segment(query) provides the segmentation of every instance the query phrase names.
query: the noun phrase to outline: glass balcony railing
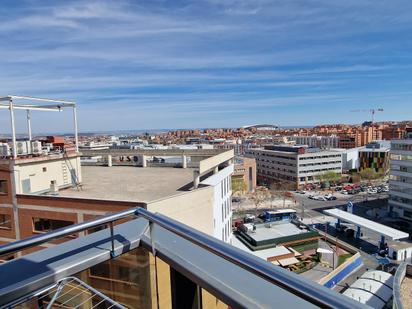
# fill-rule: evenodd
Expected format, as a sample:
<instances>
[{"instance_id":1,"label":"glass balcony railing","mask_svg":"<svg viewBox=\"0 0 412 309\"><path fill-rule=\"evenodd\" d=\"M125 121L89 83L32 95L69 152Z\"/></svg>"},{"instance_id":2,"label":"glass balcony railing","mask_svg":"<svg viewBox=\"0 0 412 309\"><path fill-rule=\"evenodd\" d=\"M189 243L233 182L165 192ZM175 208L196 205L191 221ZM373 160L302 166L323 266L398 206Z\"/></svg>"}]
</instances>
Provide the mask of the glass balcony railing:
<instances>
[{"instance_id":1,"label":"glass balcony railing","mask_svg":"<svg viewBox=\"0 0 412 309\"><path fill-rule=\"evenodd\" d=\"M82 223L23 240L0 247L0 255L10 255L61 237L86 231L94 232L36 252L24 255L0 265L0 308L125 308L330 308L365 308L362 304L297 275L247 253L162 215L151 213L144 209L138 208L100 218L93 221Z\"/></svg>"}]
</instances>

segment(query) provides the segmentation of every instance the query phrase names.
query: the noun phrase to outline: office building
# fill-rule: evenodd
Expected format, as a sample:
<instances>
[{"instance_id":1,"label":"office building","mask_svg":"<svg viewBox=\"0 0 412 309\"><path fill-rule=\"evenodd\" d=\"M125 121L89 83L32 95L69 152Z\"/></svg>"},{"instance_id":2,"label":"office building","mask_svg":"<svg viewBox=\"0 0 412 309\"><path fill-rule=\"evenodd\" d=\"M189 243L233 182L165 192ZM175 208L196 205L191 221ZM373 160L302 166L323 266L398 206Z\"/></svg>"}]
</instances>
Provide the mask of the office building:
<instances>
[{"instance_id":1,"label":"office building","mask_svg":"<svg viewBox=\"0 0 412 309\"><path fill-rule=\"evenodd\" d=\"M343 173L347 173L351 171L358 171L360 165L359 158L359 153L360 147L356 148L352 148L348 149L342 148L338 148L330 149L330 151L334 151L342 154L342 171Z\"/></svg>"},{"instance_id":2,"label":"office building","mask_svg":"<svg viewBox=\"0 0 412 309\"><path fill-rule=\"evenodd\" d=\"M371 168L376 172L385 175L389 170L389 161L390 141L374 141L359 149L359 169L362 170L367 168Z\"/></svg>"},{"instance_id":3,"label":"office building","mask_svg":"<svg viewBox=\"0 0 412 309\"><path fill-rule=\"evenodd\" d=\"M389 184L390 188L389 207L390 213L394 213L401 218L412 221L412 129L408 129L405 139L391 141L390 177Z\"/></svg>"},{"instance_id":4,"label":"office building","mask_svg":"<svg viewBox=\"0 0 412 309\"><path fill-rule=\"evenodd\" d=\"M253 192L256 188L257 184L256 177L256 160L252 158L243 157L235 157L235 161L234 170L232 177L232 181L233 189L238 191Z\"/></svg>"},{"instance_id":5,"label":"office building","mask_svg":"<svg viewBox=\"0 0 412 309\"><path fill-rule=\"evenodd\" d=\"M342 154L334 151L323 151L317 148L311 148L302 145L290 146L277 145L275 146L266 146L262 149L251 149L246 152L246 156L255 158L257 163L257 175L258 183L268 185L275 183L279 183L294 188L304 187L305 185L319 183L318 176L326 172L335 172L340 174L342 171Z\"/></svg>"}]
</instances>

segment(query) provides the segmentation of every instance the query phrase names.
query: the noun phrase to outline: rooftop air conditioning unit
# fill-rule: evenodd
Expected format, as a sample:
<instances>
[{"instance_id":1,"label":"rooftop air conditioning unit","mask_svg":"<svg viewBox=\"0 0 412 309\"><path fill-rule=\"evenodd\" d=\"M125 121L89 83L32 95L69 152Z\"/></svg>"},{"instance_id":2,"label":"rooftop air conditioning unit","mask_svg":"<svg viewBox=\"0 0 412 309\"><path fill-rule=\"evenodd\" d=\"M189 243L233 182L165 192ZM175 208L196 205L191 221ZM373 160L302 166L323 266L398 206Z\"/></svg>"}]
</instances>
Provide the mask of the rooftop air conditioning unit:
<instances>
[{"instance_id":1,"label":"rooftop air conditioning unit","mask_svg":"<svg viewBox=\"0 0 412 309\"><path fill-rule=\"evenodd\" d=\"M36 155L38 155L42 154L42 145L40 141L35 141L31 142L32 153Z\"/></svg>"},{"instance_id":2,"label":"rooftop air conditioning unit","mask_svg":"<svg viewBox=\"0 0 412 309\"><path fill-rule=\"evenodd\" d=\"M6 157L11 156L11 150L10 146L6 143L1 144L0 142L0 156L2 157Z\"/></svg>"},{"instance_id":3,"label":"rooftop air conditioning unit","mask_svg":"<svg viewBox=\"0 0 412 309\"><path fill-rule=\"evenodd\" d=\"M26 141L17 141L16 144L16 154L19 155L27 155L28 151L27 149L27 145Z\"/></svg>"},{"instance_id":4,"label":"rooftop air conditioning unit","mask_svg":"<svg viewBox=\"0 0 412 309\"><path fill-rule=\"evenodd\" d=\"M31 141L27 140L26 143L27 152L28 154L32 154L32 146Z\"/></svg>"}]
</instances>

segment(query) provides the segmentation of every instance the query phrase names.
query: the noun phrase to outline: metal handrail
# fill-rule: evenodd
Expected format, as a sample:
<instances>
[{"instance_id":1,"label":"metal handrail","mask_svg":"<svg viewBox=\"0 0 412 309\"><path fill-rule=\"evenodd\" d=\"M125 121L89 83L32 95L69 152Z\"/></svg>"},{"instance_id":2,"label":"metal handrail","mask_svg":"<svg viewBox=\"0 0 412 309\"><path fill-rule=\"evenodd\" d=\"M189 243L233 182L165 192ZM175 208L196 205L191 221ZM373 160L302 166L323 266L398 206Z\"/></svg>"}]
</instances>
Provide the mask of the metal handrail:
<instances>
[{"instance_id":1,"label":"metal handrail","mask_svg":"<svg viewBox=\"0 0 412 309\"><path fill-rule=\"evenodd\" d=\"M89 221L76 224L66 227L61 228L47 233L46 234L38 235L14 242L1 246L0 247L0 256L15 253L31 247L45 243L49 241L76 233L84 231L90 228L96 227L104 224L111 223L118 220L132 216L136 215L137 208L133 208L127 210L105 216Z\"/></svg>"},{"instance_id":2,"label":"metal handrail","mask_svg":"<svg viewBox=\"0 0 412 309\"><path fill-rule=\"evenodd\" d=\"M154 223L167 230L244 269L317 306L324 308L365 308L361 304L357 305L354 301L329 290L326 288L317 284L312 284L295 274L289 272L279 267L275 267L241 250L169 218L160 214L154 214L140 207L130 209L93 220L57 230L43 235L36 236L0 247L0 255L9 254L65 236L104 224L113 222L126 217L135 216L147 219L150 223Z\"/></svg>"},{"instance_id":3,"label":"metal handrail","mask_svg":"<svg viewBox=\"0 0 412 309\"><path fill-rule=\"evenodd\" d=\"M322 308L357 308L357 304L350 299L332 291L318 284L311 284L304 280L298 275L285 270L279 267L274 267L270 264L252 255L203 233L168 218L160 214L154 214L142 208L138 208L137 213L138 217L142 217L195 244L256 275L309 302ZM358 308L365 308L360 302Z\"/></svg>"}]
</instances>

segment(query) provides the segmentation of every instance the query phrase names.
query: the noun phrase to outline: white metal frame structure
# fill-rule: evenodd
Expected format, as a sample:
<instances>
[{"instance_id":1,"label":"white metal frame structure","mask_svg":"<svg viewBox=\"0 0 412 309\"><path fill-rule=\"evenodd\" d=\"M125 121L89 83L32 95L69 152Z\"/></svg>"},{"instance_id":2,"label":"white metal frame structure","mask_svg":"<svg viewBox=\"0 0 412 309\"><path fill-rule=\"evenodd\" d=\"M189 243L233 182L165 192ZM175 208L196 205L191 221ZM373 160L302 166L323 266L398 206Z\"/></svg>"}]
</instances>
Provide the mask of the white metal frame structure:
<instances>
[{"instance_id":1,"label":"white metal frame structure","mask_svg":"<svg viewBox=\"0 0 412 309\"><path fill-rule=\"evenodd\" d=\"M10 120L12 137L13 151L13 158L16 159L17 157L16 146L16 134L15 123L14 110L26 110L27 116L28 137L30 141L32 139L31 120L31 110L42 111L50 111L57 112L61 111L65 108L73 108L73 122L75 139L76 147L76 152L78 152L78 131L77 120L76 103L72 101L61 100L42 98L23 96L8 95L6 96L0 97L0 109L9 109L10 113ZM43 104L19 104L18 101L32 101L43 102ZM52 103L54 104L47 104Z\"/></svg>"}]
</instances>

